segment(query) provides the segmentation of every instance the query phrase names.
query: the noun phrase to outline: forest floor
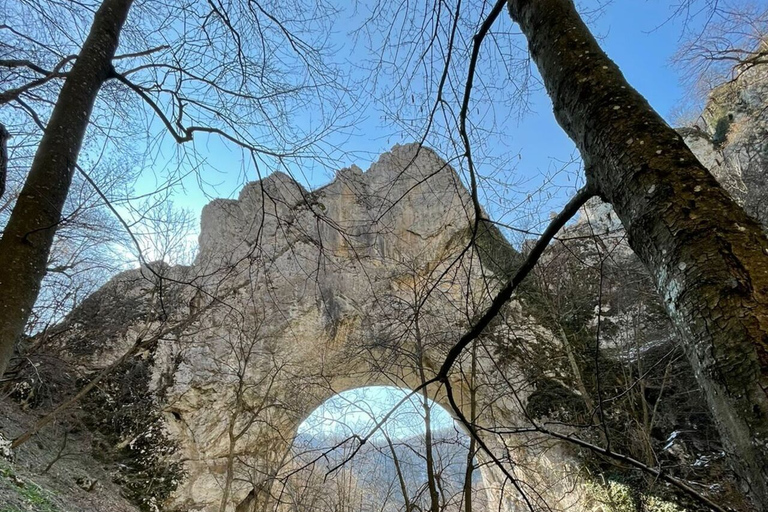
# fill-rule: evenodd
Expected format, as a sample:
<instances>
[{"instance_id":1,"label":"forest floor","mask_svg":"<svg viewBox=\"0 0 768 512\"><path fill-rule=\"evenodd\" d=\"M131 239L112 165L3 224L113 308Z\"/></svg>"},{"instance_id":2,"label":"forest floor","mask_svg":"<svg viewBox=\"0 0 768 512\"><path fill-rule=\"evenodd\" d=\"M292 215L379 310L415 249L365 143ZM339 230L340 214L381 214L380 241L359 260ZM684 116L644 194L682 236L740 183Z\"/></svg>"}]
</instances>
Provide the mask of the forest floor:
<instances>
[{"instance_id":1,"label":"forest floor","mask_svg":"<svg viewBox=\"0 0 768 512\"><path fill-rule=\"evenodd\" d=\"M98 461L93 455L92 436L86 428L68 420L67 423L51 424L19 448L9 457L0 457L0 512L139 512L137 508L121 495L121 488L113 482L117 467ZM18 404L9 399L0 396L0 444L21 434L38 419L38 411L31 413L22 410Z\"/></svg>"}]
</instances>

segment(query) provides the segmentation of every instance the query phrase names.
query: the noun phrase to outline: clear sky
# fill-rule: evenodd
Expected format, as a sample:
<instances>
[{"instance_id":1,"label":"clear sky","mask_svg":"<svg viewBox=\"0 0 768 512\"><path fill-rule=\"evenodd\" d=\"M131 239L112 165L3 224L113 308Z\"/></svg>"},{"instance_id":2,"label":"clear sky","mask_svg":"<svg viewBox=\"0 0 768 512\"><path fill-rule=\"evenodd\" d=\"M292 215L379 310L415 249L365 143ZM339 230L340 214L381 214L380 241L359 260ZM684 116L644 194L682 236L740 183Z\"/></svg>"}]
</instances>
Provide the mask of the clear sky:
<instances>
[{"instance_id":1,"label":"clear sky","mask_svg":"<svg viewBox=\"0 0 768 512\"><path fill-rule=\"evenodd\" d=\"M629 82L643 94L654 108L672 124L672 112L680 106L686 92L681 86L678 72L670 61L678 47L683 29L681 18L669 19L675 7L668 2L657 0L617 0L605 7L604 12L592 24L592 28L609 56L620 66ZM575 148L554 119L548 97L541 91L534 94L532 100L533 113L527 115L509 135L509 143L514 151L520 151L518 169L533 176L539 175L571 157ZM380 419L402 395L402 389L383 387L355 389L336 396L315 411L299 429L304 432L337 432L365 434L372 425L371 415ZM372 110L365 128L358 136L349 141L350 150L368 152L375 155L386 150L398 140L393 138L381 139L374 134L387 132L385 128L376 126L376 113ZM412 418L420 412L413 404L407 404L388 426L390 432L406 434L413 426ZM439 406L435 406L434 425L444 427L454 424L451 416ZM358 160L353 162L365 169L371 160ZM321 176L313 178L311 185L323 184Z\"/></svg>"},{"instance_id":2,"label":"clear sky","mask_svg":"<svg viewBox=\"0 0 768 512\"><path fill-rule=\"evenodd\" d=\"M642 93L659 113L672 123L672 112L681 105L686 92L681 86L679 73L670 62L679 45L683 31L683 19L671 16L676 6L664 0L615 0L603 7L600 14L591 20L591 28L610 57L619 65L630 83ZM549 99L541 89L530 94L531 112L521 119L500 101L494 115L514 120L505 124L505 138L496 142L500 153L517 154L515 171L531 190L541 184L547 174L573 158L576 149L554 120ZM364 434L373 424L371 417L381 418L402 396L402 389L377 387L353 390L337 395L315 411L300 427L300 432L336 432ZM200 137L194 144L210 164L203 172L209 185L203 193L193 180L188 180L184 191L174 197L176 205L189 209L196 218L211 196L236 197L244 181L256 179L256 173L242 153L213 138ZM380 107L372 102L361 113L361 119L352 132L332 140L346 153L339 157L339 167L354 164L366 169L377 156L397 143L412 142L406 136L399 135L396 128L383 122ZM413 418L419 415L418 407L409 403L395 416L387 429L395 436L412 434ZM333 178L333 169L293 169L294 176L310 189L322 186ZM354 60L366 56L350 54L347 29L355 24L351 22L337 28L336 39L342 59ZM454 420L439 406L434 407L434 424L437 429L451 426ZM566 187L575 180L573 175L561 174L553 180ZM552 208L565 201L564 193L553 193ZM505 13L499 23L513 29ZM175 148L164 147L163 151L169 155ZM148 181L143 184L150 190L155 183ZM585 6L594 7L595 2L581 2ZM485 205L493 214L493 206ZM577 173L577 163L571 167Z\"/></svg>"},{"instance_id":3,"label":"clear sky","mask_svg":"<svg viewBox=\"0 0 768 512\"><path fill-rule=\"evenodd\" d=\"M366 436L371 432L376 423L385 417L407 394L405 390L389 386L371 386L346 391L332 397L316 409L299 427L298 434L322 437L347 437L353 435ZM406 401L396 409L383 427L392 439L405 439L424 432L423 410L419 398L416 397ZM446 410L430 400L431 408L431 423L433 431L453 427L455 421Z\"/></svg>"},{"instance_id":4,"label":"clear sky","mask_svg":"<svg viewBox=\"0 0 768 512\"><path fill-rule=\"evenodd\" d=\"M573 145L554 120L550 100L540 88L531 92L529 98L532 112L519 119L518 113L503 103L509 91L498 91L499 101L494 103L493 114L504 137L489 138L485 150L490 157L498 157L501 181L515 186L498 187L492 179L485 182L480 197L493 219L534 230L565 202L579 180L579 161ZM683 33L683 18L673 16L676 5L660 0L615 0L602 6L598 15L590 17L591 28L608 54L622 69L631 84L641 92L658 112L672 123L671 114L682 102L685 92L680 84L679 74L670 61L678 47ZM325 167L291 167L291 174L309 189L324 185L332 179L335 169L354 164L365 169L381 154L397 143L412 142L411 137L404 135L390 122L384 120L382 105L372 101L364 107L354 128L331 138L329 142L341 148L328 160L334 163ZM258 174L239 149L229 147L213 137L198 137L194 146L207 162L200 170L208 184L202 191L192 177L174 197L175 205L189 210L194 218L198 218L202 207L213 197L235 197L245 181L255 180ZM337 60L352 63L370 58L362 45L352 46L350 32L370 2L358 2L356 14L343 10L331 40L338 50ZM527 195L551 182L544 194L539 194L526 210L524 203ZM505 12L497 22L500 30L517 31ZM148 179L139 183L139 192L155 187L155 180ZM479 172L488 176L496 172L481 161ZM176 150L170 141L161 149L166 156ZM584 8L594 11L597 1L580 2ZM564 172L556 172L567 161L573 161ZM352 9L347 2L340 2L341 9ZM261 168L262 176L274 169ZM693 27L702 20L693 19ZM307 112L307 120L313 113Z\"/></svg>"},{"instance_id":5,"label":"clear sky","mask_svg":"<svg viewBox=\"0 0 768 512\"><path fill-rule=\"evenodd\" d=\"M630 81L663 116L667 117L679 105L684 93L679 83L679 75L670 63L670 58L677 48L682 32L682 18L669 19L674 9L669 2L658 0L616 0L602 8L602 13L591 22L592 28L610 57L616 61ZM521 176L533 178L532 187L545 174L560 162L569 160L574 153L574 147L554 120L549 100L543 91L534 91L531 96L532 113L528 114L520 121L506 122L505 139L499 142L506 152L519 153L517 171ZM366 170L374 158L396 143L409 142L406 136L399 135L395 127L383 123L379 106L372 103L362 111L362 120L351 135L333 139L347 154L338 158L341 165L356 164ZM217 186L207 188L208 196L235 197L244 180L253 180L257 175L240 152L212 139L200 138L195 145L206 157L211 168L205 170L206 181ZM178 206L191 209L196 216L208 199L190 179L184 192L177 194L175 201ZM354 22L347 25L339 24L334 36L342 59L364 58L361 46L350 54L349 34L345 32ZM294 172L304 174L298 178L311 189L322 185L332 179L332 169L301 169ZM499 102L496 116L512 118L517 117ZM513 27L505 13L498 22L504 29ZM595 2L582 2L586 6L593 7Z\"/></svg>"}]
</instances>

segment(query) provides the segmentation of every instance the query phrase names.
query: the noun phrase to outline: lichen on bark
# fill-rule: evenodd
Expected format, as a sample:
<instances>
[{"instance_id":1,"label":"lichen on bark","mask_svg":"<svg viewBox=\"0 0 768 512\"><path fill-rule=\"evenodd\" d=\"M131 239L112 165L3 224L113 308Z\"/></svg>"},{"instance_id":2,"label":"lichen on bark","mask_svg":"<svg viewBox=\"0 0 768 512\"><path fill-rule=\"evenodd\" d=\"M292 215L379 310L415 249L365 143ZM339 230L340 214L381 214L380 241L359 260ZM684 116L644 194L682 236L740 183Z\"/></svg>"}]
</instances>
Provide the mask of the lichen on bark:
<instances>
[{"instance_id":1,"label":"lichen on bark","mask_svg":"<svg viewBox=\"0 0 768 512\"><path fill-rule=\"evenodd\" d=\"M625 80L618 67L603 52L579 16L571 0L509 0L510 13L528 40L530 53L538 67L553 103L556 119L578 146L587 170L588 183L613 207L627 230L629 242L652 275L685 348L736 467L748 485L757 508L768 511L768 331L768 243L760 225L731 198L688 149L682 139Z\"/></svg>"}]
</instances>

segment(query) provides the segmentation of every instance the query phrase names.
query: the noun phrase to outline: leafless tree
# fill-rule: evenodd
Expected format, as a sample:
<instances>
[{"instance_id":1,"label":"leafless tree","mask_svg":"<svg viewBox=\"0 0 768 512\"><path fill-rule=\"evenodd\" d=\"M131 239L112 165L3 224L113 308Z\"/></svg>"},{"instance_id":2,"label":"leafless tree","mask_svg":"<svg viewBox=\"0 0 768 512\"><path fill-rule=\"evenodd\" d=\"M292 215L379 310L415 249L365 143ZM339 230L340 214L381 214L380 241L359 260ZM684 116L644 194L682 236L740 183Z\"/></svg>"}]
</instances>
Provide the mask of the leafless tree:
<instances>
[{"instance_id":1,"label":"leafless tree","mask_svg":"<svg viewBox=\"0 0 768 512\"><path fill-rule=\"evenodd\" d=\"M449 8L441 4L442 21L434 21L434 28L413 44L429 50L409 53L420 63L431 58L426 68L441 70L425 77L428 107L419 133L426 134L439 111L458 136L450 140L468 176L479 224L483 215L479 200L476 139L483 130L472 123L476 100L472 93L487 94L474 87L488 59L497 61L497 66L509 65L499 72L515 85L513 62L532 60L553 103L555 117L579 149L585 168L586 185L545 232L549 236L590 197L597 196L611 205L626 229L628 242L649 271L696 375L740 475L749 482L751 495L762 510L768 505L766 437L768 433L768 398L765 393L766 366L765 331L764 268L768 246L761 226L736 203L691 152L680 135L671 128L626 81L617 66L602 51L570 0L500 2L476 5L467 31L461 32L467 11L458 3ZM523 267L496 296L491 307L460 340L454 349L461 351L482 332L517 288L516 278L528 272ZM493 39L511 29L503 25L505 9L525 37L529 49L515 59L503 59ZM451 63L454 52L469 56L461 74L456 74ZM452 95L458 102L445 100L443 87L456 86ZM519 88L506 86L507 98L519 98ZM453 362L450 357L437 377L445 377Z\"/></svg>"},{"instance_id":2,"label":"leafless tree","mask_svg":"<svg viewBox=\"0 0 768 512\"><path fill-rule=\"evenodd\" d=\"M487 284L486 295L494 295L487 310L469 315L471 326L462 336L440 337L439 348L447 355L438 367L426 372L427 335L422 328L427 295L441 290L413 281L413 297L393 305L408 318L402 330L417 341L416 350L398 357L410 359L420 371L417 391L426 397L431 386L443 386L449 398L455 398L450 379L464 352L490 330L557 234L590 198L597 196L611 204L623 224L627 240L649 272L675 328L727 446L759 509L768 507L766 360L766 241L761 227L738 206L685 146L683 140L647 104L600 49L570 0L512 1L431 4L415 15L400 5L381 6L367 26L380 19L387 26L404 16L425 21L405 32L395 48L387 38L382 45L405 56L390 68L382 57L375 68L399 73L391 113L422 141L435 141L455 157L470 186L474 215L467 251L474 251L487 216L480 205L483 128L476 114L478 105L491 105L489 90L474 86L486 72L501 74L510 97L524 111L529 57L538 66L543 84L553 100L556 117L580 150L585 167L586 186L580 189L519 260L499 276L502 285ZM2 97L34 121L38 111L24 106L36 91L64 82L39 108L53 108L43 135L31 144L38 152L0 241L0 282L9 293L0 338L5 363L30 316L61 214L97 93L101 91L136 97L164 128L173 141L183 145L197 137L218 136L248 153L257 169L292 158L313 157L303 149L326 131L327 124L296 145L271 123L309 100L282 82L250 83L248 77L266 77L281 60L246 51L243 41L269 42L253 21L268 21L281 43L271 48L299 55L302 79L296 89L314 99L325 84L337 85L336 76L312 64L323 61L313 45L293 36L271 13L247 4L184 4L183 18L155 16L164 29L125 31L131 50L114 58L130 1L106 0L97 8L90 34L76 60L68 54L54 55L34 37L12 28L2 28L29 43L29 51L47 56L46 66L28 63L29 59L7 59L14 86ZM600 350L607 333L602 322L603 278L609 251L597 246L598 262L596 273L597 323L589 335L590 351L580 354L561 317L551 320L566 349L563 367L568 368L583 402L582 418L600 435L596 441L575 437L529 418L531 424L506 431L511 435L540 434L585 448L660 478L718 511L723 508L656 466L652 446L635 458L616 451L607 411ZM637 405L644 433L653 428L655 414L645 399L645 367L628 369L624 396ZM505 6L528 41L528 53L507 51L508 46L486 44L512 31L501 27ZM518 484L513 472L487 443L473 414L461 418L479 449L504 469L509 485ZM178 48L153 38L178 23L187 30L189 20L202 13L205 23L181 39L188 44ZM214 49L217 81L198 69L203 45ZM562 298L548 293L544 298L550 308L563 303ZM434 479L429 491L433 508L440 492ZM271 99L278 115L257 101ZM428 77L416 80L419 68L431 70ZM215 97L197 96L200 86ZM236 446L240 429L229 433ZM460 406L453 404L455 414L463 416ZM246 123L235 122L243 114Z\"/></svg>"},{"instance_id":3,"label":"leafless tree","mask_svg":"<svg viewBox=\"0 0 768 512\"><path fill-rule=\"evenodd\" d=\"M4 86L0 102L4 110L14 112L16 124L6 126L13 137L8 157L16 167L30 167L14 178L19 186L0 241L3 316L0 325L0 373L5 371L15 343L22 334L35 304L73 180L78 172L95 189L99 184L89 176L91 164L102 152L140 145L157 155L167 139L180 146L179 168L163 181L173 184L196 153L184 149L200 140L219 140L243 152L258 172L286 164L288 160L309 161L324 153L314 144L339 124L345 87L337 70L326 64L327 31L315 29L330 21L333 10L325 4L190 1L157 5L129 0L93 1L75 5L18 0L3 17L1 49ZM311 103L321 106L310 124L294 125L292 119ZM83 147L85 158L78 158Z\"/></svg>"},{"instance_id":4,"label":"leafless tree","mask_svg":"<svg viewBox=\"0 0 768 512\"><path fill-rule=\"evenodd\" d=\"M690 91L700 102L706 100L712 90L728 82L735 81L744 73L755 67L765 66L768 62L768 51L766 47L766 35L768 35L768 11L761 4L741 1L708 4L695 2L683 2L680 7L687 7L686 14L691 25L697 21L691 11L695 12L698 18L707 17L702 29L689 26L684 39L675 56L675 61L682 66L686 82Z\"/></svg>"}]
</instances>

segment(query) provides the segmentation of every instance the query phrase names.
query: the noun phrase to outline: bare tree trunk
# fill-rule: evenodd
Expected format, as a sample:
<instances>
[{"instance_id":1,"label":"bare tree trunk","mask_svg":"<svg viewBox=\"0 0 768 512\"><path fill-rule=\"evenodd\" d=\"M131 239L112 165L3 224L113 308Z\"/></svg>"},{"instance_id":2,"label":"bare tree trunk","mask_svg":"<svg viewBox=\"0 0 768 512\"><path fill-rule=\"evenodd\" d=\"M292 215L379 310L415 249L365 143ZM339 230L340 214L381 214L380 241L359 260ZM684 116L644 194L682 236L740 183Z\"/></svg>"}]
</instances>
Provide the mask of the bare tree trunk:
<instances>
[{"instance_id":1,"label":"bare tree trunk","mask_svg":"<svg viewBox=\"0 0 768 512\"><path fill-rule=\"evenodd\" d=\"M590 422L594 418L594 414L597 409L593 400L587 388L577 361L575 352L570 340L558 318L555 318L554 321L560 333L561 338L576 385L581 395L590 416ZM551 310L556 311L556 309Z\"/></svg>"},{"instance_id":2,"label":"bare tree trunk","mask_svg":"<svg viewBox=\"0 0 768 512\"><path fill-rule=\"evenodd\" d=\"M6 189L7 179L8 152L7 151L7 141L10 137L10 134L2 123L0 123L0 199L4 194ZM1 372L0 376L2 376Z\"/></svg>"},{"instance_id":3,"label":"bare tree trunk","mask_svg":"<svg viewBox=\"0 0 768 512\"><path fill-rule=\"evenodd\" d=\"M429 402L429 396L426 386L422 391L422 406L424 414L425 438L425 455L427 474L427 480L430 499L430 512L440 512L440 501L436 482L434 453L431 426L431 408ZM414 325L417 348L418 367L421 383L425 383L427 380L424 367L424 349L423 345L424 341L422 337L419 319L420 311L416 310L414 317ZM416 290L416 284L414 281L414 290ZM419 297L414 297L417 301Z\"/></svg>"},{"instance_id":4,"label":"bare tree trunk","mask_svg":"<svg viewBox=\"0 0 768 512\"><path fill-rule=\"evenodd\" d=\"M651 273L676 329L680 332L687 353L738 472L751 488L749 493L761 510L768 510L768 255L768 241L759 225L738 206L694 156L681 138L626 81L617 66L605 55L577 13L572 0L509 0L510 13L528 39L531 56L537 65L554 106L555 117L579 148L587 170L588 185L613 206L628 234L630 244Z\"/></svg>"},{"instance_id":5,"label":"bare tree trunk","mask_svg":"<svg viewBox=\"0 0 768 512\"><path fill-rule=\"evenodd\" d=\"M404 504L404 512L411 512L414 508L411 502L407 485L393 442L387 433L382 430L383 433L391 452L393 462L403 498Z\"/></svg>"},{"instance_id":6,"label":"bare tree trunk","mask_svg":"<svg viewBox=\"0 0 768 512\"><path fill-rule=\"evenodd\" d=\"M425 456L427 472L427 480L430 499L430 508L431 512L441 512L440 500L437 487L434 454L433 441L431 427L431 408L428 399L428 394L425 387L422 394L422 402L424 414L425 438Z\"/></svg>"},{"instance_id":7,"label":"bare tree trunk","mask_svg":"<svg viewBox=\"0 0 768 512\"><path fill-rule=\"evenodd\" d=\"M463 488L464 500L464 512L472 512L473 485L474 461L475 453L477 449L475 438L471 435L467 454ZM477 341L472 342L471 359L471 369L469 377L470 421L474 424L477 419L476 379L477 367Z\"/></svg>"},{"instance_id":8,"label":"bare tree trunk","mask_svg":"<svg viewBox=\"0 0 768 512\"><path fill-rule=\"evenodd\" d=\"M10 217L0 242L0 376L4 373L13 352L15 342L21 336L38 294L55 232L61 220L62 212L95 99L102 85L113 73L111 62L117 48L119 36L133 0L105 0L95 14L90 32L63 86L33 161L29 174Z\"/></svg>"},{"instance_id":9,"label":"bare tree trunk","mask_svg":"<svg viewBox=\"0 0 768 512\"><path fill-rule=\"evenodd\" d=\"M226 510L230 492L234 477L234 463L235 459L237 439L234 432L237 415L235 411L234 413L230 415L230 420L228 430L229 449L227 455L225 481L219 508L219 512L225 512Z\"/></svg>"}]
</instances>

